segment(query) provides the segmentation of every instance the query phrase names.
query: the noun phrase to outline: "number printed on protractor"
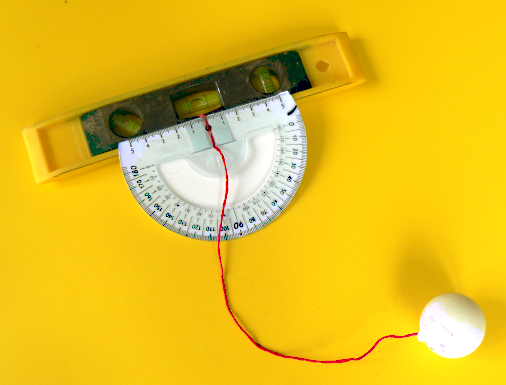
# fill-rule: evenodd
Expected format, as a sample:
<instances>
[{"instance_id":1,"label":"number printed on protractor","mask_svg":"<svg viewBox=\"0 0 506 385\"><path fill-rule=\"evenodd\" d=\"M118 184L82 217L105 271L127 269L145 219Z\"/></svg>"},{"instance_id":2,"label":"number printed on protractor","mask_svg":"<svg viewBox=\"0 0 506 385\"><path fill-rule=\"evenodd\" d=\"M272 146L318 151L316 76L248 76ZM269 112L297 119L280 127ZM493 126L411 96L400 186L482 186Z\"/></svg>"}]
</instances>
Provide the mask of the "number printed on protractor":
<instances>
[{"instance_id":1,"label":"number printed on protractor","mask_svg":"<svg viewBox=\"0 0 506 385\"><path fill-rule=\"evenodd\" d=\"M262 125L274 115L276 124L267 128L274 131L276 139L274 164L266 181L260 189L248 199L232 207L226 206L222 227L219 228L221 210L206 209L189 203L172 192L158 175L155 165L167 158L193 151L204 142L203 136L197 139L191 135L208 135L205 131L202 119L187 122L127 141L121 143L119 147L121 165L127 185L140 206L153 220L170 230L187 237L203 240L216 240L219 234L224 241L247 235L266 226L282 213L295 194L301 182L306 165L307 147L305 127L299 109L289 93L282 93L273 97L207 116L214 134L215 126L224 129L232 125L231 119L247 122L248 128L255 132L255 125ZM199 147L197 151L215 151L210 144L203 150ZM142 159L134 154L143 154ZM234 127L230 127L230 132L234 132Z\"/></svg>"}]
</instances>

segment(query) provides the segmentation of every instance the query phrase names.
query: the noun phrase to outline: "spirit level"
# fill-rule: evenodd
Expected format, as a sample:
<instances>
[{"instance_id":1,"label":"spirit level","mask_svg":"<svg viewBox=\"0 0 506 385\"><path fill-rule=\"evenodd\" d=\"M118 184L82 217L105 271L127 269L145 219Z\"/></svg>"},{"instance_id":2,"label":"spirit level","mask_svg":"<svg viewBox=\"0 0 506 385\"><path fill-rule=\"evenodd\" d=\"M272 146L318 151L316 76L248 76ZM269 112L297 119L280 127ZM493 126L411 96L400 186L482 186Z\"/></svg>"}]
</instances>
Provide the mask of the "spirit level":
<instances>
[{"instance_id":1,"label":"spirit level","mask_svg":"<svg viewBox=\"0 0 506 385\"><path fill-rule=\"evenodd\" d=\"M297 102L328 94L360 83L365 80L351 49L350 41L346 33L337 33L301 41L203 70L78 109L26 128L23 133L37 184L47 182L115 161L117 157L117 146L123 140L140 136L181 123L197 114L211 111L216 108L224 110L263 99L288 91Z\"/></svg>"}]
</instances>

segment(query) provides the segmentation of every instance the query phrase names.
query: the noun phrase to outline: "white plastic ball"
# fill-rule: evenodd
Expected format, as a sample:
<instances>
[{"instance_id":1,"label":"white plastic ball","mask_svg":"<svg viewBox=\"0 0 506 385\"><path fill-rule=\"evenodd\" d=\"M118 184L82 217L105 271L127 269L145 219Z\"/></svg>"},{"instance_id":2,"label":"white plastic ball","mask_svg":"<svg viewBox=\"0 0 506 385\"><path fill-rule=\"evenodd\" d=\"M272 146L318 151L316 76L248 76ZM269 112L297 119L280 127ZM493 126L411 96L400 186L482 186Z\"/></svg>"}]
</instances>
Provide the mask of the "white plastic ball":
<instances>
[{"instance_id":1,"label":"white plastic ball","mask_svg":"<svg viewBox=\"0 0 506 385\"><path fill-rule=\"evenodd\" d=\"M420 331L417 336L418 340L425 343L432 351L441 356L449 358L458 358L463 357L471 353L478 348L484 337L486 328L486 323L484 315L479 306L470 297L455 293L447 293L439 296L430 301L425 307L420 318Z\"/></svg>"}]
</instances>

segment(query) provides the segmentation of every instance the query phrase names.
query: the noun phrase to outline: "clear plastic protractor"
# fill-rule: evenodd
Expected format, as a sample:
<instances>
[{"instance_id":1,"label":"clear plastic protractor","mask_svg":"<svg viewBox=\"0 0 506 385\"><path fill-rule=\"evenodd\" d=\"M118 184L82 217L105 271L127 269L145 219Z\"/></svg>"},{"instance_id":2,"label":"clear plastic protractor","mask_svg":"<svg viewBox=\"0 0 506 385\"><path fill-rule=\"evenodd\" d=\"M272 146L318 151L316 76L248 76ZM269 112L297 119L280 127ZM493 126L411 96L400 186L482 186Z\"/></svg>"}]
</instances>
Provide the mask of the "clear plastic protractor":
<instances>
[{"instance_id":1,"label":"clear plastic protractor","mask_svg":"<svg viewBox=\"0 0 506 385\"><path fill-rule=\"evenodd\" d=\"M202 118L198 118L120 143L119 148L120 162L127 185L137 202L152 219L169 230L186 237L202 240L217 240L218 234L223 241L245 236L265 227L284 211L299 187L305 170L307 155L306 130L299 110L290 93L284 92L275 96L206 116L217 145L224 154L229 172L229 193L221 230L219 224L225 189L225 173L220 156L214 148Z\"/></svg>"}]
</instances>

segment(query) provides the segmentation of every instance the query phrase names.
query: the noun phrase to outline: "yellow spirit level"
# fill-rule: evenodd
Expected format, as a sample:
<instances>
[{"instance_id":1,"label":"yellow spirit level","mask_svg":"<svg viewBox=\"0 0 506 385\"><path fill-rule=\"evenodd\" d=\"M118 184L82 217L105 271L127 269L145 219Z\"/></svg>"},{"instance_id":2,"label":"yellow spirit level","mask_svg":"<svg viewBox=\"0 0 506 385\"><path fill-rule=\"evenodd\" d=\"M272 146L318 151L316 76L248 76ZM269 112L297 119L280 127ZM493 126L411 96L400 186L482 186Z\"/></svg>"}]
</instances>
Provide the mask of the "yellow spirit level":
<instances>
[{"instance_id":1,"label":"yellow spirit level","mask_svg":"<svg viewBox=\"0 0 506 385\"><path fill-rule=\"evenodd\" d=\"M336 33L304 40L209 68L86 106L36 124L23 130L23 134L37 183L47 182L101 165L108 164L117 160L117 146L120 141L168 127L200 114L215 110L232 108L264 98L271 97L285 91L290 92L296 101L308 100L333 91L338 91L362 83L365 79L351 48L347 33ZM157 114L146 114L145 108L156 109Z\"/></svg>"}]
</instances>

